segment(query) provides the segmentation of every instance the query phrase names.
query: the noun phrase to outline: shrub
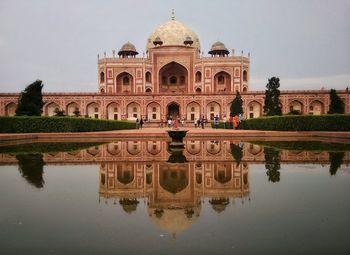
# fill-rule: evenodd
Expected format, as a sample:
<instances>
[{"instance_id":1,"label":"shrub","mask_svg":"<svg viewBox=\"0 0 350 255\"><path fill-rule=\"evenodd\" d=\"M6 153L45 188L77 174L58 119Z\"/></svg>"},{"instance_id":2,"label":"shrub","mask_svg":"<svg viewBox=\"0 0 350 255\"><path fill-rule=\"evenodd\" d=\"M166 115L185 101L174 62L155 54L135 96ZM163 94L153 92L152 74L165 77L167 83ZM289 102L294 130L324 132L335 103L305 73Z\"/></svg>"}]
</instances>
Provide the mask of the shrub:
<instances>
[{"instance_id":1,"label":"shrub","mask_svg":"<svg viewBox=\"0 0 350 255\"><path fill-rule=\"evenodd\" d=\"M279 116L263 117L251 119L248 119L241 123L241 129L258 130L265 130L288 131L350 131L350 115L336 114L331 115L297 115Z\"/></svg>"},{"instance_id":2,"label":"shrub","mask_svg":"<svg viewBox=\"0 0 350 255\"><path fill-rule=\"evenodd\" d=\"M111 130L134 129L136 124L132 122L122 121L107 120L93 119L82 118L60 117L54 117L18 116L16 117L0 117L0 133L41 133L64 132L80 132L103 131Z\"/></svg>"}]
</instances>

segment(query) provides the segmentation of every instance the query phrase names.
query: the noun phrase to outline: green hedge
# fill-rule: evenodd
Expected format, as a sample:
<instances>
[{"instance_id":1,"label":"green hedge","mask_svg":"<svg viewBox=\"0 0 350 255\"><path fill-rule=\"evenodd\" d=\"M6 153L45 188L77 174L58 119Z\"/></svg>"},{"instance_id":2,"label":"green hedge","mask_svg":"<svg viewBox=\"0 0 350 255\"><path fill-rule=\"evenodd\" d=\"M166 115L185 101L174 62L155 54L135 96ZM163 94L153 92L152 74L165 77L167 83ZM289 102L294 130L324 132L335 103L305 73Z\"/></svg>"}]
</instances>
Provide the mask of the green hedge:
<instances>
[{"instance_id":1,"label":"green hedge","mask_svg":"<svg viewBox=\"0 0 350 255\"><path fill-rule=\"evenodd\" d=\"M260 130L266 130L289 131L350 131L350 115L336 114L330 115L291 115L281 116L263 117L251 119L248 119L242 122L241 129Z\"/></svg>"},{"instance_id":2,"label":"green hedge","mask_svg":"<svg viewBox=\"0 0 350 255\"><path fill-rule=\"evenodd\" d=\"M0 133L41 133L64 132L80 132L103 131L112 130L133 129L137 126L132 122L123 121L105 120L84 118L68 117L39 117L19 116L17 117L0 117Z\"/></svg>"}]
</instances>

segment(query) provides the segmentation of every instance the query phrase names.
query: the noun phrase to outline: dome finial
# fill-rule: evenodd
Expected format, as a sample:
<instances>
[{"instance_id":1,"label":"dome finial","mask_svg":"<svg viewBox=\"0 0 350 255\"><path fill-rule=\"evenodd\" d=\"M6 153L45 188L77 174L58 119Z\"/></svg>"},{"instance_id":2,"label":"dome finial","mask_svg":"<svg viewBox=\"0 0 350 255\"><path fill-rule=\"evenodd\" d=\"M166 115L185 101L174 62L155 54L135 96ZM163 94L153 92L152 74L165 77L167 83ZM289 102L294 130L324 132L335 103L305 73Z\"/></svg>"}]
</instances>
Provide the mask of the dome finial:
<instances>
[{"instance_id":1,"label":"dome finial","mask_svg":"<svg viewBox=\"0 0 350 255\"><path fill-rule=\"evenodd\" d=\"M173 8L172 11L171 20L175 20L175 13Z\"/></svg>"}]
</instances>

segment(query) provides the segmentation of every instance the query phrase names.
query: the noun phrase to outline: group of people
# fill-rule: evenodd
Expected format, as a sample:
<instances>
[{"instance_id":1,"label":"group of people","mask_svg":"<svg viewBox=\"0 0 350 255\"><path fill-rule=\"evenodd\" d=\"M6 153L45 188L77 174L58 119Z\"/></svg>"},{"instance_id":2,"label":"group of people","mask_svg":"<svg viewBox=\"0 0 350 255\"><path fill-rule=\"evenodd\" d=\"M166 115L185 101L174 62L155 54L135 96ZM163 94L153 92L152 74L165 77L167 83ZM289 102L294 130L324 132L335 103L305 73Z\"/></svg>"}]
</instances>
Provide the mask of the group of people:
<instances>
[{"instance_id":1,"label":"group of people","mask_svg":"<svg viewBox=\"0 0 350 255\"><path fill-rule=\"evenodd\" d=\"M165 121L162 119L159 126L162 128L167 126L169 128L178 128L180 124L182 128L184 127L185 121L184 117L180 118L179 116L174 118L170 117ZM230 116L229 121L230 127L231 125L233 129L238 129L239 125L243 120L243 114L238 114L240 115ZM203 116L200 118L198 118L194 120L194 127L196 128L200 128L204 129L205 125L209 121ZM141 128L142 129L146 121L142 118L137 118L136 121L136 127L137 129ZM220 119L218 115L216 114L213 119L214 127L214 128L218 128ZM226 130L227 120L226 116L225 115L223 118L224 127Z\"/></svg>"},{"instance_id":2,"label":"group of people","mask_svg":"<svg viewBox=\"0 0 350 255\"><path fill-rule=\"evenodd\" d=\"M202 118L199 118L194 120L194 124L195 128L200 127L203 129L204 129L205 125L208 121L207 120L203 115Z\"/></svg>"}]
</instances>

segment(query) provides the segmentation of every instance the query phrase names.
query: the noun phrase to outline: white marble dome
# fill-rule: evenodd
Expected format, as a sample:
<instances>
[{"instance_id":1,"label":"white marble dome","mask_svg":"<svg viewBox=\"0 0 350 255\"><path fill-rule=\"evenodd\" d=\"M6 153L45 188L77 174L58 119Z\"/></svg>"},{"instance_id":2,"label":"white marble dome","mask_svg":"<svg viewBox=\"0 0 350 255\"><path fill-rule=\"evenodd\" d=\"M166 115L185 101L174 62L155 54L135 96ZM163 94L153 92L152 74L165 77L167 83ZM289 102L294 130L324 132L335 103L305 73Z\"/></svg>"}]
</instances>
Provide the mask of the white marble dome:
<instances>
[{"instance_id":1,"label":"white marble dome","mask_svg":"<svg viewBox=\"0 0 350 255\"><path fill-rule=\"evenodd\" d=\"M155 48L153 41L158 37L163 42L162 46L184 46L184 42L188 36L193 40L192 47L196 48L200 51L200 43L198 38L196 34L192 30L182 23L174 18L172 19L163 24L159 26L153 31L148 39L146 47L147 52L151 48Z\"/></svg>"}]
</instances>

